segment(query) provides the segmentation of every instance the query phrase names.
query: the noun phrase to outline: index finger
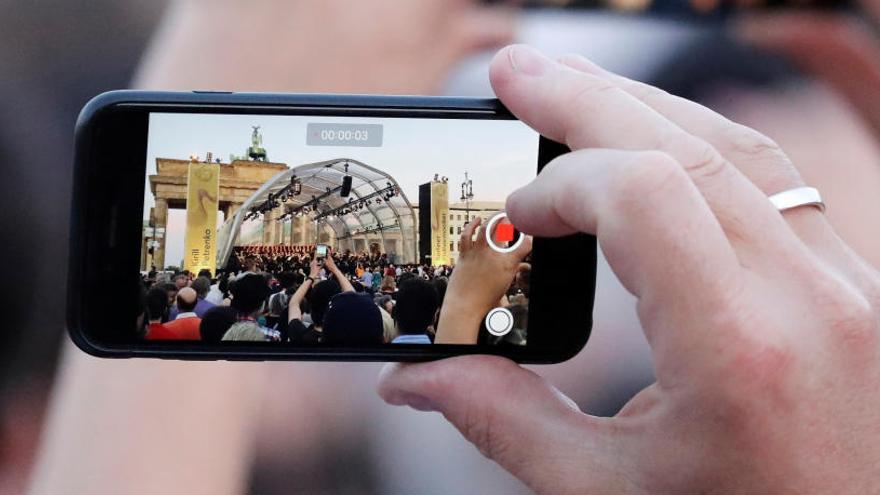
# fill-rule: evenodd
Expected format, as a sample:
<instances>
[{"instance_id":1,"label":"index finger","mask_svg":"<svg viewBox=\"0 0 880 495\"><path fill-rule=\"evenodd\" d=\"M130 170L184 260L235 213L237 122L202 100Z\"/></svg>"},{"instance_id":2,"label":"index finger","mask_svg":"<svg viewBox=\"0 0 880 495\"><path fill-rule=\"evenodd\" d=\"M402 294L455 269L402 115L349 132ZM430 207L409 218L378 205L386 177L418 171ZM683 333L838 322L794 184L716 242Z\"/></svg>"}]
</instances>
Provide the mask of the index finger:
<instances>
[{"instance_id":1,"label":"index finger","mask_svg":"<svg viewBox=\"0 0 880 495\"><path fill-rule=\"evenodd\" d=\"M566 144L573 149L600 148L640 151L661 151L674 158L686 172L701 193L739 254L749 256L749 264L775 262L778 256L790 256L792 250L801 248L765 195L713 147L705 141L687 132L650 107L606 79L567 67L526 46L511 46L500 52L493 61L490 70L490 78L496 94L516 116L549 138ZM773 246L772 253L766 247Z\"/></svg>"},{"instance_id":2,"label":"index finger","mask_svg":"<svg viewBox=\"0 0 880 495\"><path fill-rule=\"evenodd\" d=\"M544 236L557 236L580 232L595 233L610 265L626 289L637 297L640 316L646 318L645 333L654 355L658 380L662 383L677 382L687 375L698 376L692 369L703 364L720 342L733 336L707 331L712 325L711 318L724 318L721 310L706 309L727 307L723 302L730 288L742 282L742 268L718 223L694 185L671 157L657 152L627 152L616 150L579 150L558 157L530 184L508 197L507 210L513 223L525 231Z\"/></svg>"}]
</instances>

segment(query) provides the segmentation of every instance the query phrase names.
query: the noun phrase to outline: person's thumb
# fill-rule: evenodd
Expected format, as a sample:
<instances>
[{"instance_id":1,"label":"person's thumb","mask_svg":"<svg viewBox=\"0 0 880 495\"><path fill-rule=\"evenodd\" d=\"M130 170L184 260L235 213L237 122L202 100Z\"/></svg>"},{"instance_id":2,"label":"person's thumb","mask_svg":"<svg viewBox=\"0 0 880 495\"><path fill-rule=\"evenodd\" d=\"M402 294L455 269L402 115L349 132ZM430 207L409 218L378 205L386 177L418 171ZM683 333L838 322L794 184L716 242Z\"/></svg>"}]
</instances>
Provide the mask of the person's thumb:
<instances>
[{"instance_id":1,"label":"person's thumb","mask_svg":"<svg viewBox=\"0 0 880 495\"><path fill-rule=\"evenodd\" d=\"M603 493L618 485L608 420L588 416L580 412L574 402L537 375L504 358L491 356L464 356L423 364L390 364L383 369L378 387L379 396L392 405L407 405L420 410L441 412L458 430L486 456L492 459L539 493Z\"/></svg>"}]
</instances>

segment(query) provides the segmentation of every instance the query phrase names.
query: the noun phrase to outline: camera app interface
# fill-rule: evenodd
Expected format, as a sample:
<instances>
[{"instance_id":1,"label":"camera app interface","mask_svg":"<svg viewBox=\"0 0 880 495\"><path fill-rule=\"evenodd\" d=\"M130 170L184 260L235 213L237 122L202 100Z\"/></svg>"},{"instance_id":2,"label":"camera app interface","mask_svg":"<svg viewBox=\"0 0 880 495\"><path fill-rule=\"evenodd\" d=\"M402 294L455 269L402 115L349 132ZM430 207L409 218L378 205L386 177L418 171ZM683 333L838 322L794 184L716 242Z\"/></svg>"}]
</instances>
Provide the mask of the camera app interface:
<instances>
[{"instance_id":1,"label":"camera app interface","mask_svg":"<svg viewBox=\"0 0 880 495\"><path fill-rule=\"evenodd\" d=\"M443 344L527 345L531 239L517 231L503 213L507 195L536 176L539 136L520 121L443 119L151 113L149 125L140 266L143 302L135 330L142 341L265 342L277 345L345 346Z\"/></svg>"}]
</instances>

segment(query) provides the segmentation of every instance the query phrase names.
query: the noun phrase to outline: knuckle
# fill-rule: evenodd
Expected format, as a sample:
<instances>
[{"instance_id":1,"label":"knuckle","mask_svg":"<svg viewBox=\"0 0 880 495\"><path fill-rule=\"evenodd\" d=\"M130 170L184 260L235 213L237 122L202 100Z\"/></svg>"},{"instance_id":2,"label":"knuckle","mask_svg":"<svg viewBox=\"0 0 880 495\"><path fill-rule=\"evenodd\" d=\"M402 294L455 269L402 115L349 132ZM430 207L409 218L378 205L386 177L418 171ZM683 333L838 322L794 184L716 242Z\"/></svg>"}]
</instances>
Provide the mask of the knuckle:
<instances>
[{"instance_id":1,"label":"knuckle","mask_svg":"<svg viewBox=\"0 0 880 495\"><path fill-rule=\"evenodd\" d=\"M498 459L504 456L506 450L505 443L500 441L495 433L498 429L492 427L493 423L492 415L487 412L484 408L476 407L471 407L465 414L460 427L462 435L475 445L480 452L489 459Z\"/></svg>"},{"instance_id":2,"label":"knuckle","mask_svg":"<svg viewBox=\"0 0 880 495\"><path fill-rule=\"evenodd\" d=\"M685 163L684 168L695 182L704 182L719 178L720 176L729 171L729 165L717 150L704 141L688 139L692 142L690 149L691 150L689 158Z\"/></svg>"},{"instance_id":3,"label":"knuckle","mask_svg":"<svg viewBox=\"0 0 880 495\"><path fill-rule=\"evenodd\" d=\"M763 160L771 159L775 161L788 161L787 156L778 144L773 140L767 136L749 127L740 124L732 123L725 127L724 133L725 142L729 143L733 151L745 156Z\"/></svg>"},{"instance_id":4,"label":"knuckle","mask_svg":"<svg viewBox=\"0 0 880 495\"><path fill-rule=\"evenodd\" d=\"M844 351L849 355L853 355L875 350L880 340L880 318L869 300L860 293L843 288L838 291L827 291L818 303L825 315L825 325L829 332L832 340Z\"/></svg>"},{"instance_id":5,"label":"knuckle","mask_svg":"<svg viewBox=\"0 0 880 495\"><path fill-rule=\"evenodd\" d=\"M661 149L676 150L680 155L683 168L696 183L709 181L729 171L730 165L715 148L703 140L675 129L662 138Z\"/></svg>"},{"instance_id":6,"label":"knuckle","mask_svg":"<svg viewBox=\"0 0 880 495\"><path fill-rule=\"evenodd\" d=\"M734 345L735 349L730 354L721 370L721 383L725 384L721 389L722 404L735 403L747 407L753 398L757 404L779 411L791 410L795 406L789 383L794 375L798 357L792 346L781 343L767 342L755 337L741 334Z\"/></svg>"},{"instance_id":7,"label":"knuckle","mask_svg":"<svg viewBox=\"0 0 880 495\"><path fill-rule=\"evenodd\" d=\"M725 152L729 153L735 163L741 164L745 171L759 179L760 185L766 189L773 191L791 187L793 183L801 182L799 174L788 156L780 146L771 138L755 130L743 125L731 123L722 130L722 141L728 144Z\"/></svg>"}]
</instances>

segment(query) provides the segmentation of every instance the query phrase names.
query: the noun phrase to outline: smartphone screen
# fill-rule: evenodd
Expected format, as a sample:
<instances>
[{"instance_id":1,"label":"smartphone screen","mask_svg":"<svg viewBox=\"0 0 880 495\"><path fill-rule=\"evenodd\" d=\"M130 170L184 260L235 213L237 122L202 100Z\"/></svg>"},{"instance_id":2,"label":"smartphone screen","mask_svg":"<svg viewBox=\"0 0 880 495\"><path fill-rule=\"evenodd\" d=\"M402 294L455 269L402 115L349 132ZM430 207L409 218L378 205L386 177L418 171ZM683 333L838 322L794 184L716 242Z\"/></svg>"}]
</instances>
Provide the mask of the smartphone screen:
<instances>
[{"instance_id":1,"label":"smartphone screen","mask_svg":"<svg viewBox=\"0 0 880 495\"><path fill-rule=\"evenodd\" d=\"M143 231L139 270L146 295L139 337L145 343L249 341L278 346L325 346L348 347L431 345L437 338L439 318L454 271L499 266L501 282L491 297L494 306L485 309L466 344L528 347L531 254L518 249L526 239L503 214L507 195L536 177L540 136L520 121L509 119L476 119L149 112L143 186ZM462 238L477 220L483 228L483 237ZM326 259L318 272L311 266L314 259ZM464 263L462 255L489 261Z\"/></svg>"},{"instance_id":2,"label":"smartphone screen","mask_svg":"<svg viewBox=\"0 0 880 495\"><path fill-rule=\"evenodd\" d=\"M316 246L315 254L318 259L322 259L326 257L327 255L328 250L328 246L325 244L320 244Z\"/></svg>"}]
</instances>

